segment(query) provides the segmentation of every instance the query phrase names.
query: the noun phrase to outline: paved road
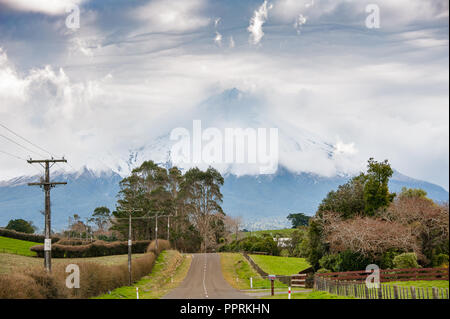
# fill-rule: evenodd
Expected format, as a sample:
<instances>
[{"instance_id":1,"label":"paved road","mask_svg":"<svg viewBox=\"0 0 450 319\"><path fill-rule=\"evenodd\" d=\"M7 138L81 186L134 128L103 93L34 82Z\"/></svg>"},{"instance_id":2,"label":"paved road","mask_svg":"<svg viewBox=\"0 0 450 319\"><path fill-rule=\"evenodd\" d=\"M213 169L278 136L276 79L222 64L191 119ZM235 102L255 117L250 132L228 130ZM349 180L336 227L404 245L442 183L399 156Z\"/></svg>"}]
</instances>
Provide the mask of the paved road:
<instances>
[{"instance_id":1,"label":"paved road","mask_svg":"<svg viewBox=\"0 0 450 319\"><path fill-rule=\"evenodd\" d=\"M176 288L163 297L163 299L203 299L207 298L212 299L252 299L252 297L240 292L229 285L223 277L220 262L220 256L217 254L208 253L210 254L193 254L193 257L190 268L186 277L179 287Z\"/></svg>"}]
</instances>

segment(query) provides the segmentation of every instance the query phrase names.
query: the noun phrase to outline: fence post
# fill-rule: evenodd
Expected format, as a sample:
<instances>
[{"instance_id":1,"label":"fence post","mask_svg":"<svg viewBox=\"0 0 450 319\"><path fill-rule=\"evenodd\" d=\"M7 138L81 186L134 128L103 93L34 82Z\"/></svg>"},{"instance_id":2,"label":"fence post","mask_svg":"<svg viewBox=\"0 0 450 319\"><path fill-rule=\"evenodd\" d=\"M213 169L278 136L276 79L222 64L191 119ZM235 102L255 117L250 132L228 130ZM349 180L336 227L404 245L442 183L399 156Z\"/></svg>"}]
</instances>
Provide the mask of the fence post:
<instances>
[{"instance_id":1,"label":"fence post","mask_svg":"<svg viewBox=\"0 0 450 319\"><path fill-rule=\"evenodd\" d=\"M378 299L383 299L383 295L381 283L378 289L377 288L378 294Z\"/></svg>"},{"instance_id":2,"label":"fence post","mask_svg":"<svg viewBox=\"0 0 450 319\"><path fill-rule=\"evenodd\" d=\"M399 299L398 288L398 286L396 285L393 286L394 290L394 297L395 299Z\"/></svg>"},{"instance_id":3,"label":"fence post","mask_svg":"<svg viewBox=\"0 0 450 319\"><path fill-rule=\"evenodd\" d=\"M438 289L435 287L432 288L433 299L439 299L438 293Z\"/></svg>"},{"instance_id":4,"label":"fence post","mask_svg":"<svg viewBox=\"0 0 450 319\"><path fill-rule=\"evenodd\" d=\"M414 286L412 286L411 288L410 286L411 292L411 297L412 299L416 299L416 291Z\"/></svg>"},{"instance_id":5,"label":"fence post","mask_svg":"<svg viewBox=\"0 0 450 319\"><path fill-rule=\"evenodd\" d=\"M366 284L365 287L365 298L368 299L369 299L370 295L369 297L369 290Z\"/></svg>"}]
</instances>

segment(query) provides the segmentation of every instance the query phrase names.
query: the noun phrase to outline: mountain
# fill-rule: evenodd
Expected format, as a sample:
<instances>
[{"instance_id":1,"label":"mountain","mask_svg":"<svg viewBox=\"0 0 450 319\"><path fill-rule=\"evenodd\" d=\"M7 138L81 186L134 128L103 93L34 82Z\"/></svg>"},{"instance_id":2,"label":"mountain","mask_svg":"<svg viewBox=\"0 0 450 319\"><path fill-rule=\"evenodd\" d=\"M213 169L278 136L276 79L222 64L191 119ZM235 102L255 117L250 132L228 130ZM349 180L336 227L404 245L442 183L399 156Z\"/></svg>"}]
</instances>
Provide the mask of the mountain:
<instances>
[{"instance_id":1,"label":"mountain","mask_svg":"<svg viewBox=\"0 0 450 319\"><path fill-rule=\"evenodd\" d=\"M224 196L223 208L227 214L244 217L246 229L258 229L290 227L286 216L290 213L303 212L309 215L313 215L318 205L330 190L336 189L338 185L345 183L351 176L325 177L308 173L295 174L280 166L276 174L253 176L238 176L231 174L226 175L222 192ZM119 181L123 178L111 170L99 173L85 168L75 173L54 172L51 180L68 182L67 186L58 186L51 191L52 206L52 227L58 230L63 228L67 225L68 217L76 213L83 218L88 217L97 206L106 206L114 210L119 187ZM42 190L35 186L28 186L26 183L39 180L39 176L23 176L7 181L0 182L0 225L6 225L9 220L15 218L21 218L33 221L42 231L43 223L43 217L39 212L43 210L44 200L44 195ZM448 201L449 193L441 187L424 181L416 180L396 172L390 182L390 190L394 192L400 191L402 187L419 188L426 190L431 198L438 201Z\"/></svg>"},{"instance_id":2,"label":"mountain","mask_svg":"<svg viewBox=\"0 0 450 319\"><path fill-rule=\"evenodd\" d=\"M278 128L278 165L273 166L279 170L272 174L260 175L254 166L237 163L223 163L214 165L225 177L225 183L222 190L224 197L223 208L227 214L244 217L247 229L277 228L289 226L286 216L290 213L303 212L312 216L321 201L329 191L344 183L353 175L359 172L361 168L352 157L353 145L337 145L332 141L307 130L299 123L286 122L276 109L267 105L265 99L232 87L213 95L182 116L173 116L174 120L168 127L173 128L185 128L193 139L193 120L201 120L201 129L214 128L221 135L228 128L238 128L254 130L261 128ZM114 210L119 187L119 182L123 177L128 176L133 168L150 159L162 166L169 167L174 163L182 169L187 169L191 166L197 166L202 169L208 168L209 163L185 165L173 162L172 146L177 142L170 138L172 133L164 129L154 138L148 137L148 143L123 152L114 153L101 151L83 160L85 166L74 172L55 171L51 180L68 182L67 186L58 186L52 190L52 224L55 229L62 229L67 223L68 217L76 213L84 218L88 217L97 206L106 206ZM36 225L42 228L43 218L39 212L43 210L44 200L43 192L37 187L26 186L28 182L39 181L39 176L20 176L11 180L0 182L0 225L4 225L12 218L22 218L34 221ZM398 192L402 187L419 188L426 190L431 198L438 201L447 201L450 194L440 186L411 178L396 172L389 184L391 191ZM208 144L204 137L200 144Z\"/></svg>"}]
</instances>

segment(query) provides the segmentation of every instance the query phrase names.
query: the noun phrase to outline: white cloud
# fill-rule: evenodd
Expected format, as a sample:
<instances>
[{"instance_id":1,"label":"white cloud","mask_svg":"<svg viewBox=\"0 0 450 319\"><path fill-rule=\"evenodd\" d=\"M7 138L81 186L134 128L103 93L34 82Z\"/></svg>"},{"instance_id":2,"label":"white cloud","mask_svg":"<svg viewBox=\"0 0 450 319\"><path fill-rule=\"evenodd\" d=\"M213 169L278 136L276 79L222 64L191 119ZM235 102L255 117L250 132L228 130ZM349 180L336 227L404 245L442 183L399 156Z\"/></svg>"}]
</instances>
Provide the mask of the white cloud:
<instances>
[{"instance_id":1,"label":"white cloud","mask_svg":"<svg viewBox=\"0 0 450 319\"><path fill-rule=\"evenodd\" d=\"M210 19L204 16L201 12L206 4L206 0L173 0L169 1L161 0L154 0L140 7L136 8L131 11L131 16L139 19L147 24L149 31L156 32L181 32L194 30L206 26L210 23Z\"/></svg>"},{"instance_id":2,"label":"white cloud","mask_svg":"<svg viewBox=\"0 0 450 319\"><path fill-rule=\"evenodd\" d=\"M67 8L69 8L73 5L79 5L88 0L0 0L0 4L4 4L9 7L16 10L20 11L31 12L42 13L50 15L56 15L65 14Z\"/></svg>"},{"instance_id":3,"label":"white cloud","mask_svg":"<svg viewBox=\"0 0 450 319\"><path fill-rule=\"evenodd\" d=\"M249 42L255 45L259 43L264 35L262 28L263 25L266 21L268 17L268 11L273 7L271 3L269 6L267 0L265 0L261 6L256 11L255 9L254 14L250 21L249 27L247 29L250 33Z\"/></svg>"}]
</instances>

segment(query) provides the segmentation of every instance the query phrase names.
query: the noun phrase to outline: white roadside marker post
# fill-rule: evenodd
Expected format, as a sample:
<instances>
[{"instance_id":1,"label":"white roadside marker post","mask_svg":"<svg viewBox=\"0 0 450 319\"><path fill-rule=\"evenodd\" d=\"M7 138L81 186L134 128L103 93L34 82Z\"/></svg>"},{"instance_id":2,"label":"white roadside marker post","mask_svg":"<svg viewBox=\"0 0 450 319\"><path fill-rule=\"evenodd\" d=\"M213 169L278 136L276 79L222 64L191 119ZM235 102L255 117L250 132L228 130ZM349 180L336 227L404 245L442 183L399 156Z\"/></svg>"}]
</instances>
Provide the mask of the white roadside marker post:
<instances>
[{"instance_id":1,"label":"white roadside marker post","mask_svg":"<svg viewBox=\"0 0 450 319\"><path fill-rule=\"evenodd\" d=\"M253 284L252 277L250 277L250 286L252 290L253 288Z\"/></svg>"},{"instance_id":2,"label":"white roadside marker post","mask_svg":"<svg viewBox=\"0 0 450 319\"><path fill-rule=\"evenodd\" d=\"M139 298L139 289L140 288L136 287L136 294L138 300Z\"/></svg>"},{"instance_id":3,"label":"white roadside marker post","mask_svg":"<svg viewBox=\"0 0 450 319\"><path fill-rule=\"evenodd\" d=\"M291 287L288 287L288 299L291 299Z\"/></svg>"}]
</instances>

